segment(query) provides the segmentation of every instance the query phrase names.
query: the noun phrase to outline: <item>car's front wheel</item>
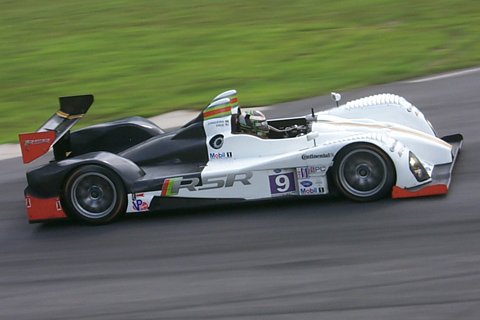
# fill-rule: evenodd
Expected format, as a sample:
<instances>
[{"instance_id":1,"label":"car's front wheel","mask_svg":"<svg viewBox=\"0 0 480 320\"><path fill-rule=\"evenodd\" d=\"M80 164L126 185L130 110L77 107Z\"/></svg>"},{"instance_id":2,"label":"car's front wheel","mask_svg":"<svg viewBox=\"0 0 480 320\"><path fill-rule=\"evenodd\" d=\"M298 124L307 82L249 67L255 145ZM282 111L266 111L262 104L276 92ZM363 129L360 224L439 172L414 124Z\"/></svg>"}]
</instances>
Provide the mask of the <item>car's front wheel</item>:
<instances>
[{"instance_id":1,"label":"car's front wheel","mask_svg":"<svg viewBox=\"0 0 480 320\"><path fill-rule=\"evenodd\" d=\"M390 158L380 149L374 145L366 144L355 144L342 149L335 159L334 166L334 179L337 187L343 195L353 200L363 202L377 200L384 197L391 191L396 179L394 167Z\"/></svg>"},{"instance_id":2,"label":"car's front wheel","mask_svg":"<svg viewBox=\"0 0 480 320\"><path fill-rule=\"evenodd\" d=\"M62 201L68 213L82 221L91 224L104 224L112 221L118 218L125 212L126 204L126 191L123 183L119 177L111 170L101 166L95 165L87 165L75 169L67 178L63 188Z\"/></svg>"}]
</instances>

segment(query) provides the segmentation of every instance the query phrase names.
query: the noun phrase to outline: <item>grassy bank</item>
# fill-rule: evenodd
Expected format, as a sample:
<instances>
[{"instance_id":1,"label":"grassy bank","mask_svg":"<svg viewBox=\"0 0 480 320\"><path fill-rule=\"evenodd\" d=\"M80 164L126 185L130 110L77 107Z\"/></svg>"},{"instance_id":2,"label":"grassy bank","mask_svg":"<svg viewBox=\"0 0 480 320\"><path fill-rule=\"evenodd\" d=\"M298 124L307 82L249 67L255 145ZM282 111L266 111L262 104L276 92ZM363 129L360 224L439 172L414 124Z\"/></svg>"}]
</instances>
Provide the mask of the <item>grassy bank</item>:
<instances>
[{"instance_id":1,"label":"grassy bank","mask_svg":"<svg viewBox=\"0 0 480 320\"><path fill-rule=\"evenodd\" d=\"M421 75L480 64L480 2L471 0L446 1L442 0L413 1L409 0L332 0L254 1L206 0L200 1L166 0L159 1L133 0L99 1L22 0L0 2L0 47L0 143L16 141L17 133L33 131L56 110L58 96L93 92L97 100L81 124L85 125L131 115L151 116L175 109L204 107L218 92L233 88L238 90L241 105L248 106L269 104L322 94L335 90L342 90L408 78Z\"/></svg>"}]
</instances>

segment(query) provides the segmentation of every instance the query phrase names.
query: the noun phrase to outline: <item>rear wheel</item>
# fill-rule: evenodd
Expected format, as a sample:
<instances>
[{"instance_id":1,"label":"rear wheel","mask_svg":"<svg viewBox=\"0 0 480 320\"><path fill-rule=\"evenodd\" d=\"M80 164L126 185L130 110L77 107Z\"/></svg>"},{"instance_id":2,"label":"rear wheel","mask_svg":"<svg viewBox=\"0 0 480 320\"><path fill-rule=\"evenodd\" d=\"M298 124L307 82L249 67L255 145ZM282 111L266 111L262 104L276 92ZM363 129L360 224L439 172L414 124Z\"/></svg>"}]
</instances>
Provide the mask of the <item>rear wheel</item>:
<instances>
[{"instance_id":1,"label":"rear wheel","mask_svg":"<svg viewBox=\"0 0 480 320\"><path fill-rule=\"evenodd\" d=\"M126 204L126 191L122 181L113 171L104 167L96 165L88 165L77 168L68 176L63 189L63 202L70 214L82 221L91 224L104 224L112 221L119 217L125 212Z\"/></svg>"},{"instance_id":2,"label":"rear wheel","mask_svg":"<svg viewBox=\"0 0 480 320\"><path fill-rule=\"evenodd\" d=\"M395 171L391 160L383 151L374 145L364 144L356 144L342 149L335 159L334 168L334 179L336 185L343 195L353 200L362 202L377 200L386 196L391 190L395 182Z\"/></svg>"}]
</instances>

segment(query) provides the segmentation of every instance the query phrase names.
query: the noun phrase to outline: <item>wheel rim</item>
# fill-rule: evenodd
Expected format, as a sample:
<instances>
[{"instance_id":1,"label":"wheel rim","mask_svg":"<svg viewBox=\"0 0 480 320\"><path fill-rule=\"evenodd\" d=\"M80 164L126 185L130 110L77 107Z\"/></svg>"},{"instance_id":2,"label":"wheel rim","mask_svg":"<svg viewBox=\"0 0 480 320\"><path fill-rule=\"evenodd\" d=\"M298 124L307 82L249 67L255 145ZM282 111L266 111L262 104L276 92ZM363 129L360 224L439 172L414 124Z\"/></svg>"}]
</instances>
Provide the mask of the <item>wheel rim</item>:
<instances>
[{"instance_id":1,"label":"wheel rim","mask_svg":"<svg viewBox=\"0 0 480 320\"><path fill-rule=\"evenodd\" d=\"M366 198L376 195L385 186L387 179L387 164L383 158L376 152L366 149L359 149L349 152L342 160L339 169L339 180L343 187L351 194L358 197Z\"/></svg>"},{"instance_id":2,"label":"wheel rim","mask_svg":"<svg viewBox=\"0 0 480 320\"><path fill-rule=\"evenodd\" d=\"M79 213L88 218L93 219L97 219L102 218L110 214L117 201L117 197L115 185L108 177L103 174L95 172L84 173L76 178L72 186L70 195L72 200L72 204Z\"/></svg>"}]
</instances>

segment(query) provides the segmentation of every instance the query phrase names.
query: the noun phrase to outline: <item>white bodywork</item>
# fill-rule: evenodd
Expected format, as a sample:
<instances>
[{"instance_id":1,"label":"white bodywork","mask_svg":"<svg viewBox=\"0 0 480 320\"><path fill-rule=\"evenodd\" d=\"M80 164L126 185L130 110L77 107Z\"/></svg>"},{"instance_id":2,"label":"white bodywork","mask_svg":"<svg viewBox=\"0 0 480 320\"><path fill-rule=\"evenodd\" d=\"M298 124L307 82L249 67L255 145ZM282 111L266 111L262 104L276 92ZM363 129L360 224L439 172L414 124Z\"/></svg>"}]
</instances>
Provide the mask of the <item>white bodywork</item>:
<instances>
[{"instance_id":1,"label":"white bodywork","mask_svg":"<svg viewBox=\"0 0 480 320\"><path fill-rule=\"evenodd\" d=\"M289 138L267 139L244 133L232 133L233 122L240 107L230 98L236 96L236 91L232 90L219 95L205 110L204 117L211 110L228 107L229 112L211 118L205 117L204 124L209 160L201 173L201 181L178 178L176 184L172 182L170 191L161 190L142 194L142 201L148 205L154 196L166 196L192 198L235 199L257 199L288 195L306 196L330 193L326 172L333 166L335 156L345 146L356 143L366 143L374 145L383 150L393 163L396 171L396 186L403 189L410 188L429 183L430 179L419 183L409 168L409 152L413 152L422 163L427 172L431 173L435 166L452 162L452 145L436 137L434 130L421 112L403 98L388 93L352 101L338 107L311 115L305 117L311 127L311 131L307 134ZM136 196L129 194L129 202L136 201ZM128 212L140 211L129 207Z\"/></svg>"}]
</instances>

